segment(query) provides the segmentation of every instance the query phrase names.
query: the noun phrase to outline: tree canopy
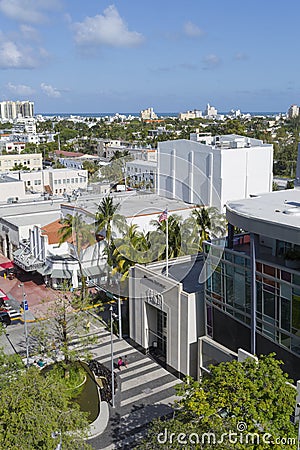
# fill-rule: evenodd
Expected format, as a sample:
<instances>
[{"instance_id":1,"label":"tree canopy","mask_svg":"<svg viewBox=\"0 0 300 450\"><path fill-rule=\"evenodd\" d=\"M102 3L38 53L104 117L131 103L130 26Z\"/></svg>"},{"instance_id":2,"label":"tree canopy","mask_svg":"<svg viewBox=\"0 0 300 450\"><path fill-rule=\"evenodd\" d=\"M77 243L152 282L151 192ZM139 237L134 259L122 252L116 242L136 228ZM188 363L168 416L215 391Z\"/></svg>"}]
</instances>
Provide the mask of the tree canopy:
<instances>
[{"instance_id":1,"label":"tree canopy","mask_svg":"<svg viewBox=\"0 0 300 450\"><path fill-rule=\"evenodd\" d=\"M183 443L185 449L213 449L221 450L235 448L239 449L260 450L276 448L296 449L295 444L297 437L297 428L291 420L295 408L296 392L281 368L281 363L273 354L259 357L257 362L249 357L245 362L231 361L210 367L210 374L205 375L199 382L189 378L183 383L177 387L177 392L180 397L174 417L170 420L157 420L152 423L147 438L136 448L141 449L161 449L163 443L168 450L183 448ZM270 442L280 442L278 447ZM284 445L280 446L281 441Z\"/></svg>"},{"instance_id":2,"label":"tree canopy","mask_svg":"<svg viewBox=\"0 0 300 450\"><path fill-rule=\"evenodd\" d=\"M70 395L64 384L57 381L55 383L42 374L38 368L32 367L26 370L19 356L15 355L11 356L5 355L0 348L0 380L0 408L1 412L0 423L0 448L14 450L49 450L58 448L59 439L55 439L53 433L60 433L63 449L75 450L92 449L84 440L87 424L86 413L80 412L78 404L70 402Z\"/></svg>"}]
</instances>

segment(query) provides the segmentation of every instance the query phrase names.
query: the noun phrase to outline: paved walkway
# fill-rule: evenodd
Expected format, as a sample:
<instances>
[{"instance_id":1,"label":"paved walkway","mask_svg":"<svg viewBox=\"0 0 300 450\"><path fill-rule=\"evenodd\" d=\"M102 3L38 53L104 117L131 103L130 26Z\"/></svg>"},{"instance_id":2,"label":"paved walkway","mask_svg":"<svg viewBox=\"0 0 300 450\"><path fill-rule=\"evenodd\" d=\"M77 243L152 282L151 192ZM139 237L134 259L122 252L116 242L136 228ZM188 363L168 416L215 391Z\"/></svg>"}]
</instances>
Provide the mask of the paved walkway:
<instances>
[{"instance_id":1,"label":"paved walkway","mask_svg":"<svg viewBox=\"0 0 300 450\"><path fill-rule=\"evenodd\" d=\"M118 385L115 398L115 409L110 408L110 419L106 431L96 438L88 441L95 449L132 449L139 439L144 436L147 426L152 419L172 413L171 405L176 398L174 386L181 381L175 377L163 368L151 358L139 352L124 340L119 340L115 335L113 340L114 352L114 362L117 363L118 357L127 355L128 367L121 370L115 369ZM100 332L100 344L93 351L95 359L110 368L111 360L110 333L104 329Z\"/></svg>"}]
</instances>

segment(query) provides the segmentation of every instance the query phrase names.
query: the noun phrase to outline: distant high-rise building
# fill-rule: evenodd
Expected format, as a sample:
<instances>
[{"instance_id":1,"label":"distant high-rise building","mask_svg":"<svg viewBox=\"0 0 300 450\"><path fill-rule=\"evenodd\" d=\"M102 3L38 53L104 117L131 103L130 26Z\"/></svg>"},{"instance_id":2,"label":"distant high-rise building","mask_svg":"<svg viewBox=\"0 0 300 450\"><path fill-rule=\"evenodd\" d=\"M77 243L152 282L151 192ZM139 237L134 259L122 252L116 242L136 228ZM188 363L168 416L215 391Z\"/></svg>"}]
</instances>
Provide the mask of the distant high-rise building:
<instances>
[{"instance_id":1,"label":"distant high-rise building","mask_svg":"<svg viewBox=\"0 0 300 450\"><path fill-rule=\"evenodd\" d=\"M299 116L299 106L298 106L294 104L293 105L292 104L288 110L288 117L290 118L294 118Z\"/></svg>"},{"instance_id":2,"label":"distant high-rise building","mask_svg":"<svg viewBox=\"0 0 300 450\"><path fill-rule=\"evenodd\" d=\"M156 113L154 111L152 107L145 109L140 112L140 117L141 115L142 120L148 120L157 119L158 117Z\"/></svg>"},{"instance_id":3,"label":"distant high-rise building","mask_svg":"<svg viewBox=\"0 0 300 450\"><path fill-rule=\"evenodd\" d=\"M209 117L213 117L217 116L218 112L217 109L209 104L207 104L206 109L204 113L204 115Z\"/></svg>"},{"instance_id":4,"label":"distant high-rise building","mask_svg":"<svg viewBox=\"0 0 300 450\"><path fill-rule=\"evenodd\" d=\"M19 117L33 117L34 115L34 103L30 101L3 101L1 102L0 103L0 119L13 120Z\"/></svg>"}]
</instances>

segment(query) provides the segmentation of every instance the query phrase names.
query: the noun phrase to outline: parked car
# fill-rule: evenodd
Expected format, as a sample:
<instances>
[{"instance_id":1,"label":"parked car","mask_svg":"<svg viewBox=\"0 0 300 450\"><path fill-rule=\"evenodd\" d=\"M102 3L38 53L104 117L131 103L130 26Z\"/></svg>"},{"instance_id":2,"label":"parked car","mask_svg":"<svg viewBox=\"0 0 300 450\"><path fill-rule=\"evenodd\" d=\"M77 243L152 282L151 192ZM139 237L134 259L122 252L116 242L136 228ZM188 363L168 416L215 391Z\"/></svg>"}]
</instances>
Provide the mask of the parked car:
<instances>
[{"instance_id":1,"label":"parked car","mask_svg":"<svg viewBox=\"0 0 300 450\"><path fill-rule=\"evenodd\" d=\"M4 310L0 311L0 323L2 323L5 327L9 325L11 325L11 319L9 313L6 311L2 311Z\"/></svg>"}]
</instances>

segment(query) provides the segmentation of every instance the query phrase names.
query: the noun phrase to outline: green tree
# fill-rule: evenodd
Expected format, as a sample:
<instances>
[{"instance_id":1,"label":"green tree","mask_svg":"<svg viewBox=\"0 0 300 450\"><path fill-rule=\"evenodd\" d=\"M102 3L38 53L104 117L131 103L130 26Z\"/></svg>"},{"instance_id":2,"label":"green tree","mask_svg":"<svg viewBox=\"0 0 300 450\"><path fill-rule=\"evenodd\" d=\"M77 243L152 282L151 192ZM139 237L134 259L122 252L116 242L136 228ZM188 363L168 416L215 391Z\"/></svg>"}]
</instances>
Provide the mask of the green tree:
<instances>
[{"instance_id":1,"label":"green tree","mask_svg":"<svg viewBox=\"0 0 300 450\"><path fill-rule=\"evenodd\" d=\"M166 436L165 448L169 450L183 448L177 439L179 433L184 433L187 437L194 433L192 443L187 439L184 449L203 449L220 450L236 448L238 449L261 450L278 447L263 440L263 436L267 436L270 441L280 438L292 438L297 439L297 428L291 421L291 416L294 412L296 396L296 391L290 384L287 376L281 369L281 362L275 359L275 354L261 356L257 362L249 358L244 362L231 361L210 367L210 374L203 377L199 382L189 378L182 384L177 387L177 392L180 397L174 418L168 421L154 421L145 440L136 448L156 450L163 448L162 444L158 442L158 434L163 440ZM230 432L235 433L238 438L234 444L227 439ZM246 433L253 433L255 440L246 442ZM296 449L293 444L283 446L288 449ZM169 433L175 433L171 443ZM223 433L227 433L222 442L220 440ZM211 440L206 439L210 434Z\"/></svg>"},{"instance_id":2,"label":"green tree","mask_svg":"<svg viewBox=\"0 0 300 450\"><path fill-rule=\"evenodd\" d=\"M70 363L83 359L87 359L91 356L88 349L91 344L95 343L95 337L89 334L87 328L87 319L83 311L89 304L88 298L85 296L84 303L75 296L65 290L57 294L55 299L45 311L45 320L38 322L32 329L31 334L32 346L37 353L56 359L55 352L59 350L63 357L64 365L67 372ZM74 340L76 340L76 346L74 346Z\"/></svg>"},{"instance_id":3,"label":"green tree","mask_svg":"<svg viewBox=\"0 0 300 450\"><path fill-rule=\"evenodd\" d=\"M128 277L130 267L137 263L142 264L146 264L157 260L164 250L165 246L165 241L161 233L153 232L144 233L138 230L138 226L135 224L128 225L123 236L114 240L113 263L114 268L112 274L118 272L122 274L122 282Z\"/></svg>"},{"instance_id":4,"label":"green tree","mask_svg":"<svg viewBox=\"0 0 300 450\"><path fill-rule=\"evenodd\" d=\"M199 206L193 210L192 215L195 221L198 231L200 239L200 245L201 247L204 240L211 240L212 238L223 237L226 232L226 220L224 215L220 213L217 208L213 207L206 207L197 205Z\"/></svg>"},{"instance_id":5,"label":"green tree","mask_svg":"<svg viewBox=\"0 0 300 450\"><path fill-rule=\"evenodd\" d=\"M15 360L11 362L11 358L0 351L0 360L6 359L1 371L7 376L1 376L0 391L0 408L1 412L0 427L0 448L14 450L26 450L57 449L59 439L53 439L53 433L60 433L63 449L75 450L92 449L84 440L88 423L86 417L86 413L81 412L77 403L70 403L69 394L64 384L58 382L54 383L40 372L38 368L32 367L27 370L15 370Z\"/></svg>"},{"instance_id":6,"label":"green tree","mask_svg":"<svg viewBox=\"0 0 300 450\"><path fill-rule=\"evenodd\" d=\"M78 262L80 272L81 282L81 300L83 301L86 295L86 276L84 272L82 264L82 260L85 248L95 243L95 238L91 225L87 224L84 220L82 214L78 214L77 211L74 215L68 214L59 222L63 225L59 230L60 238L60 244L68 240L71 240L71 244L73 248L74 255Z\"/></svg>"}]
</instances>

